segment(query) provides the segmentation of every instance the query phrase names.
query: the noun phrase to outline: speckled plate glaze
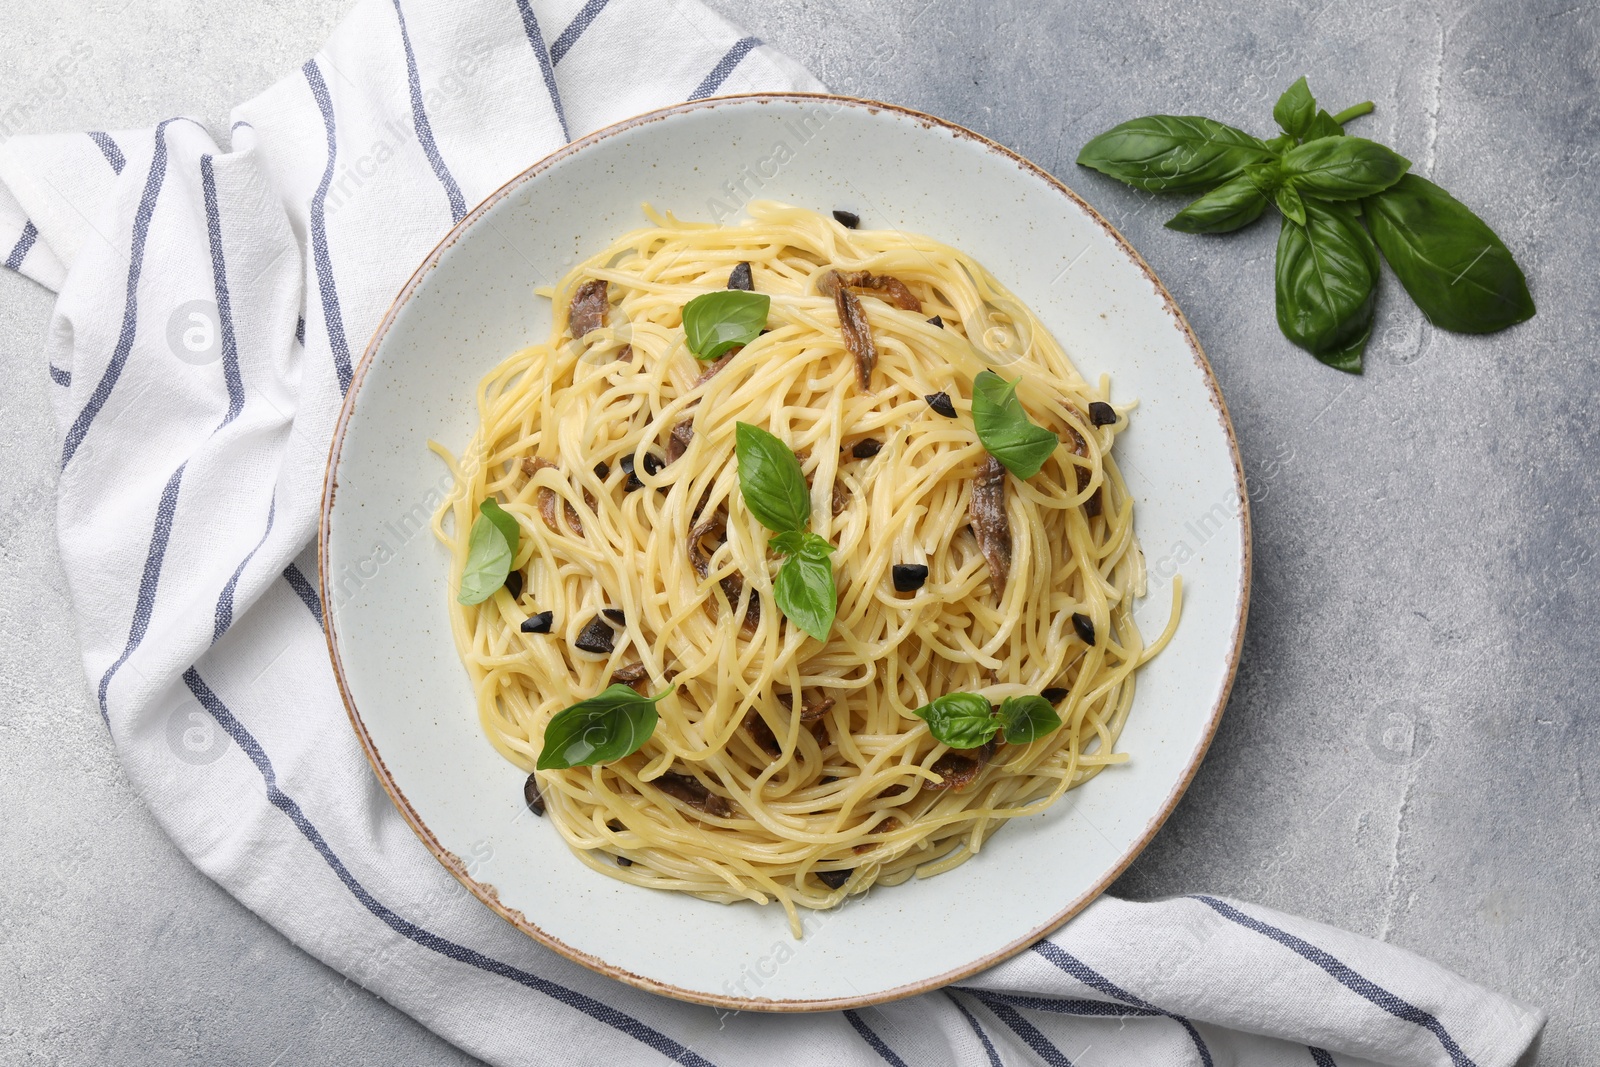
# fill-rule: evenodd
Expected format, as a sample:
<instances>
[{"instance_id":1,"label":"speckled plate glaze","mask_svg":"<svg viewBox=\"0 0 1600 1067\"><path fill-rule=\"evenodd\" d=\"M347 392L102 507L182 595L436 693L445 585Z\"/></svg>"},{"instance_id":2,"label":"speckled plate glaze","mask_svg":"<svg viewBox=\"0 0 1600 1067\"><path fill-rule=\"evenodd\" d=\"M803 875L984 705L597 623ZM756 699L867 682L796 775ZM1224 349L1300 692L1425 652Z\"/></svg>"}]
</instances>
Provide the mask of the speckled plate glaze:
<instances>
[{"instance_id":1,"label":"speckled plate glaze","mask_svg":"<svg viewBox=\"0 0 1600 1067\"><path fill-rule=\"evenodd\" d=\"M382 784L423 843L484 903L535 940L622 982L691 1001L742 1009L804 1011L869 1005L935 988L1004 959L1061 924L1105 889L1151 839L1192 778L1220 719L1240 653L1249 591L1249 534L1242 472L1224 402L1198 343L1169 294L1123 238L1063 184L1013 153L963 128L898 107L838 97L792 94L705 100L645 115L588 136L529 168L464 218L416 271L377 330L359 365L332 444L319 544L329 651L354 727ZM523 812L522 774L481 737L470 686L453 647L447 615L447 555L425 528L450 479L424 443L431 436L459 452L473 433L478 379L514 349L548 336L550 307L529 292L642 222L642 201L689 219L730 218L753 197L859 212L863 227L919 231L972 253L1037 312L1089 378L1110 374L1114 399L1140 401L1116 454L1136 501L1136 527L1150 566L1150 595L1136 614L1147 636L1165 623L1174 573L1184 576L1183 621L1171 646L1139 674L1136 702L1119 746L1133 758L1072 792L1046 814L1007 824L974 860L942 876L871 891L834 911L808 915L804 940L793 942L779 906L721 905L613 881L580 865L551 826Z\"/></svg>"}]
</instances>

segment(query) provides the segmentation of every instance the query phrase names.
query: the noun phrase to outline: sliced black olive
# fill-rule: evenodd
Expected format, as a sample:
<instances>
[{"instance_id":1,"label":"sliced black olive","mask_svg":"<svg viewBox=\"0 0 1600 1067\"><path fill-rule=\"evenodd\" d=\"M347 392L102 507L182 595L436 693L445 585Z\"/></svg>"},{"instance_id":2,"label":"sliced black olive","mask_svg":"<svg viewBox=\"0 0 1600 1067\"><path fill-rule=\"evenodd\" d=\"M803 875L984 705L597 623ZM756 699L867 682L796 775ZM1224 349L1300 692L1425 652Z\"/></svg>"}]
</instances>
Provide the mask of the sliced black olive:
<instances>
[{"instance_id":1,"label":"sliced black olive","mask_svg":"<svg viewBox=\"0 0 1600 1067\"><path fill-rule=\"evenodd\" d=\"M1115 409L1108 403L1096 401L1089 404L1089 414L1092 424L1098 427L1115 423L1119 420Z\"/></svg>"},{"instance_id":2,"label":"sliced black olive","mask_svg":"<svg viewBox=\"0 0 1600 1067\"><path fill-rule=\"evenodd\" d=\"M935 412L947 418L955 418L957 414L952 401L947 393L941 391L933 394L926 395L924 399Z\"/></svg>"},{"instance_id":3,"label":"sliced black olive","mask_svg":"<svg viewBox=\"0 0 1600 1067\"><path fill-rule=\"evenodd\" d=\"M522 572L513 570L508 573L504 583L504 587L514 600L520 596L523 589L524 581Z\"/></svg>"},{"instance_id":4,"label":"sliced black olive","mask_svg":"<svg viewBox=\"0 0 1600 1067\"><path fill-rule=\"evenodd\" d=\"M928 323L938 328L943 329L944 325L942 317L937 314L926 320Z\"/></svg>"},{"instance_id":5,"label":"sliced black olive","mask_svg":"<svg viewBox=\"0 0 1600 1067\"><path fill-rule=\"evenodd\" d=\"M1085 643L1091 646L1095 644L1096 635L1093 620L1081 613L1074 613L1071 618L1072 623L1077 634Z\"/></svg>"},{"instance_id":6,"label":"sliced black olive","mask_svg":"<svg viewBox=\"0 0 1600 1067\"><path fill-rule=\"evenodd\" d=\"M606 618L618 625L625 625L626 621L626 615L621 609L613 608L606 608L601 612Z\"/></svg>"},{"instance_id":7,"label":"sliced black olive","mask_svg":"<svg viewBox=\"0 0 1600 1067\"><path fill-rule=\"evenodd\" d=\"M851 450L854 458L859 459L871 458L879 453L882 447L882 442L874 438L866 438L855 443Z\"/></svg>"},{"instance_id":8,"label":"sliced black olive","mask_svg":"<svg viewBox=\"0 0 1600 1067\"><path fill-rule=\"evenodd\" d=\"M617 864L622 867L630 867L633 865L634 861L624 856L617 856L616 859Z\"/></svg>"},{"instance_id":9,"label":"sliced black olive","mask_svg":"<svg viewBox=\"0 0 1600 1067\"><path fill-rule=\"evenodd\" d=\"M523 621L519 628L521 633L530 634L542 634L550 632L553 621L553 611L548 610L533 614Z\"/></svg>"},{"instance_id":10,"label":"sliced black olive","mask_svg":"<svg viewBox=\"0 0 1600 1067\"><path fill-rule=\"evenodd\" d=\"M841 224L847 228L852 229L858 228L860 223L860 219L859 215L853 212L836 209L832 211L833 217Z\"/></svg>"},{"instance_id":11,"label":"sliced black olive","mask_svg":"<svg viewBox=\"0 0 1600 1067\"><path fill-rule=\"evenodd\" d=\"M602 617L596 616L584 628L574 642L575 646L582 651L599 654L610 654L614 648L614 633L608 622Z\"/></svg>"},{"instance_id":12,"label":"sliced black olive","mask_svg":"<svg viewBox=\"0 0 1600 1067\"><path fill-rule=\"evenodd\" d=\"M750 262L740 262L729 275L726 289L733 290L753 291L753 280Z\"/></svg>"},{"instance_id":13,"label":"sliced black olive","mask_svg":"<svg viewBox=\"0 0 1600 1067\"><path fill-rule=\"evenodd\" d=\"M541 818L545 813L546 807L534 773L530 773L525 781L524 790L524 798L528 810Z\"/></svg>"},{"instance_id":14,"label":"sliced black olive","mask_svg":"<svg viewBox=\"0 0 1600 1067\"><path fill-rule=\"evenodd\" d=\"M610 471L610 466L604 461L600 461L593 467L593 472L598 479L603 481L608 478Z\"/></svg>"},{"instance_id":15,"label":"sliced black olive","mask_svg":"<svg viewBox=\"0 0 1600 1067\"><path fill-rule=\"evenodd\" d=\"M663 468L664 464L660 458L651 452L646 452L644 456L643 466L646 473L651 476L656 475Z\"/></svg>"},{"instance_id":16,"label":"sliced black olive","mask_svg":"<svg viewBox=\"0 0 1600 1067\"><path fill-rule=\"evenodd\" d=\"M895 590L899 592L909 592L917 590L923 586L929 573L927 566L914 564L895 564L892 568L892 579Z\"/></svg>"},{"instance_id":17,"label":"sliced black olive","mask_svg":"<svg viewBox=\"0 0 1600 1067\"><path fill-rule=\"evenodd\" d=\"M1046 700L1053 705L1058 704L1070 695L1070 689L1063 687L1051 687L1043 690L1040 695Z\"/></svg>"},{"instance_id":18,"label":"sliced black olive","mask_svg":"<svg viewBox=\"0 0 1600 1067\"><path fill-rule=\"evenodd\" d=\"M830 888L835 889L842 887L849 879L853 872L849 870L841 870L837 871L820 871L814 872L819 880Z\"/></svg>"},{"instance_id":19,"label":"sliced black olive","mask_svg":"<svg viewBox=\"0 0 1600 1067\"><path fill-rule=\"evenodd\" d=\"M630 453L620 458L619 465L627 476L624 486L625 492L631 492L642 488L643 482L636 476L634 456Z\"/></svg>"}]
</instances>

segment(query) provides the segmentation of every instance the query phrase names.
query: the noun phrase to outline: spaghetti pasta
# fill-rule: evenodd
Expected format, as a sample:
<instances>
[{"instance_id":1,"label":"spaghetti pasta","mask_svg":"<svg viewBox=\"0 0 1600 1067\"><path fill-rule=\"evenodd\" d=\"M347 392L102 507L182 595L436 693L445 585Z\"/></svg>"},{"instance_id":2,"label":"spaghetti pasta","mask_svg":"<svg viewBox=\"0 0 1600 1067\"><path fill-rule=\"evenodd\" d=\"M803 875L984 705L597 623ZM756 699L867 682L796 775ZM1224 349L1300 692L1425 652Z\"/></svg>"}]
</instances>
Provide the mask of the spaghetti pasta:
<instances>
[{"instance_id":1,"label":"spaghetti pasta","mask_svg":"<svg viewBox=\"0 0 1600 1067\"><path fill-rule=\"evenodd\" d=\"M638 751L610 763L536 772L545 812L582 862L619 880L719 900L779 901L798 935L798 908L828 908L870 887L943 872L969 859L1005 820L1040 811L1109 765L1134 695L1134 671L1172 636L1178 604L1161 639L1146 648L1131 614L1145 581L1129 495L1109 451L1128 414L1107 404L1106 381L1090 386L1035 316L968 255L924 237L849 228L813 211L756 201L744 223L722 227L660 216L579 265L549 293L555 309L551 341L515 352L481 383L478 431L460 460L432 445L451 464L457 487L434 520L459 584L478 502L494 498L519 524L511 582L478 605L451 604L452 625L487 737L506 758L531 773L552 716L618 682L658 696L655 731ZM832 544L838 613L825 641L807 636L775 607L768 534L743 504L734 454L737 422L767 429L798 454L812 496L811 529ZM955 691L990 699L1046 693L1063 725L1030 743L957 750L938 742L916 709ZM1029 416L1062 440L1036 474L1023 480L990 462L970 418L974 378L987 368L1013 378ZM771 296L765 332L710 364L686 349L681 310L690 299L731 284ZM863 329L874 358L863 368Z\"/></svg>"}]
</instances>

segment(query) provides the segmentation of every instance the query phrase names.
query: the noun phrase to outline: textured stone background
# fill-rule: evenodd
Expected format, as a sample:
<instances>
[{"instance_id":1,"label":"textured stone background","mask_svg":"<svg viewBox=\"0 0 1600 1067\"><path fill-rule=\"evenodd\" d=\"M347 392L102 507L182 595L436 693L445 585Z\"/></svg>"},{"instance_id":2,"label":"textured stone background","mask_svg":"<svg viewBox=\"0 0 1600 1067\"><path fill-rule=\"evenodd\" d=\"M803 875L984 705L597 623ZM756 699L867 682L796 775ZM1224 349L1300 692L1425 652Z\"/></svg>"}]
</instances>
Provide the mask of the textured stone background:
<instances>
[{"instance_id":1,"label":"textured stone background","mask_svg":"<svg viewBox=\"0 0 1600 1067\"><path fill-rule=\"evenodd\" d=\"M992 136L1064 177L1131 239L1172 289L1208 350L1232 410L1252 487L1256 554L1253 614L1235 694L1207 763L1168 826L1114 890L1137 898L1203 890L1244 897L1398 943L1551 1013L1540 1064L1585 1064L1600 1046L1600 843L1596 834L1600 609L1593 594L1600 565L1596 238L1592 209L1600 199L1600 6L1590 0L1500 0L1468 6L1325 0L1254 6L1219 0L1136 0L1058 5L1022 0L710 0L714 6L805 63L836 89L924 108ZM0 836L8 860L0 888L0 1063L459 1064L469 1059L298 950L187 865L123 780L82 676L53 534L54 436L40 345L50 297L28 281L0 275L0 350L6 381L0 430ZM1173 209L1073 166L1077 146L1104 127L1150 111L1200 112L1262 131L1278 92L1302 72L1332 109L1370 97L1379 108L1357 131L1388 142L1485 216L1525 264L1541 312L1502 336L1469 339L1432 330L1388 277L1367 374L1358 381L1319 366L1277 335L1271 305L1274 226L1209 240L1162 229ZM25 131L137 127L184 112L225 130L227 110L304 61L349 3L282 0L254 5L5 0L0 52L0 111L27 102ZM42 84L51 63L82 41L94 54L63 86Z\"/></svg>"}]
</instances>

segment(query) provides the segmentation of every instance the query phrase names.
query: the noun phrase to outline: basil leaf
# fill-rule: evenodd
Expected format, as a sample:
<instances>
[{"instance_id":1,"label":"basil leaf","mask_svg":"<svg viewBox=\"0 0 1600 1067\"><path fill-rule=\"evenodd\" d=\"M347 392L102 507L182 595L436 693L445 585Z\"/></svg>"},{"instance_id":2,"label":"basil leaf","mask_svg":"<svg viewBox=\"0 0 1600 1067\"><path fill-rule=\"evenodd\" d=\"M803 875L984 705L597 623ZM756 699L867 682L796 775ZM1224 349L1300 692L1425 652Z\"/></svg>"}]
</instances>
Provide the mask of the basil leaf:
<instances>
[{"instance_id":1,"label":"basil leaf","mask_svg":"<svg viewBox=\"0 0 1600 1067\"><path fill-rule=\"evenodd\" d=\"M811 535L803 531L797 530L788 530L777 534L769 540L769 547L780 554L791 555L799 552L804 545L807 537Z\"/></svg>"},{"instance_id":2,"label":"basil leaf","mask_svg":"<svg viewBox=\"0 0 1600 1067\"><path fill-rule=\"evenodd\" d=\"M834 622L837 608L837 595L830 556L835 547L817 534L804 534L798 547L781 565L774 584L774 595L777 605L784 616L813 638L824 642Z\"/></svg>"},{"instance_id":3,"label":"basil leaf","mask_svg":"<svg viewBox=\"0 0 1600 1067\"><path fill-rule=\"evenodd\" d=\"M770 307L770 296L741 290L718 290L695 297L682 307L682 320L688 346L698 359L715 360L732 348L751 343L766 326Z\"/></svg>"},{"instance_id":4,"label":"basil leaf","mask_svg":"<svg viewBox=\"0 0 1600 1067\"><path fill-rule=\"evenodd\" d=\"M516 518L505 510L494 498L487 498L480 505L480 514L491 521L504 538L514 557L520 538L520 527Z\"/></svg>"},{"instance_id":5,"label":"basil leaf","mask_svg":"<svg viewBox=\"0 0 1600 1067\"><path fill-rule=\"evenodd\" d=\"M1316 102L1308 87L1306 79L1303 75L1283 93L1273 110L1273 118L1286 133L1295 138L1305 137L1317 110Z\"/></svg>"},{"instance_id":6,"label":"basil leaf","mask_svg":"<svg viewBox=\"0 0 1600 1067\"><path fill-rule=\"evenodd\" d=\"M1277 250L1276 295L1278 324L1286 337L1330 365L1354 373L1360 373L1362 351L1371 329L1378 272L1377 250L1367 232L1348 208L1311 201L1305 204L1307 223L1303 226L1284 217Z\"/></svg>"},{"instance_id":7,"label":"basil leaf","mask_svg":"<svg viewBox=\"0 0 1600 1067\"><path fill-rule=\"evenodd\" d=\"M1204 117L1155 115L1125 122L1091 139L1078 154L1077 163L1146 191L1202 192L1238 175L1247 164L1269 161L1274 153L1262 141L1245 132Z\"/></svg>"},{"instance_id":8,"label":"basil leaf","mask_svg":"<svg viewBox=\"0 0 1600 1067\"><path fill-rule=\"evenodd\" d=\"M1344 136L1344 131L1342 125L1324 109L1318 109L1315 116L1312 120L1303 136L1303 141L1307 142L1327 137Z\"/></svg>"},{"instance_id":9,"label":"basil leaf","mask_svg":"<svg viewBox=\"0 0 1600 1067\"><path fill-rule=\"evenodd\" d=\"M566 708L553 717L545 729L543 746L536 762L537 770L559 769L613 762L637 751L652 735L659 718L655 705L669 690L652 697L643 697L629 686L618 683L611 685L602 693Z\"/></svg>"},{"instance_id":10,"label":"basil leaf","mask_svg":"<svg viewBox=\"0 0 1600 1067\"><path fill-rule=\"evenodd\" d=\"M1281 164L1286 180L1294 184L1303 195L1323 200L1348 200L1372 195L1395 183L1410 166L1408 160L1384 146L1363 138L1344 136L1310 140L1284 153Z\"/></svg>"},{"instance_id":11,"label":"basil leaf","mask_svg":"<svg viewBox=\"0 0 1600 1067\"><path fill-rule=\"evenodd\" d=\"M740 421L736 426L736 451L741 491L747 508L768 529L778 533L804 530L811 513L810 493L797 457L783 442L769 432Z\"/></svg>"},{"instance_id":12,"label":"basil leaf","mask_svg":"<svg viewBox=\"0 0 1600 1067\"><path fill-rule=\"evenodd\" d=\"M1532 318L1536 310L1523 273L1504 244L1483 220L1433 182L1408 174L1392 187L1365 201L1366 216L1379 248L1408 293L1435 326L1457 332L1489 333Z\"/></svg>"},{"instance_id":13,"label":"basil leaf","mask_svg":"<svg viewBox=\"0 0 1600 1067\"><path fill-rule=\"evenodd\" d=\"M1268 195L1248 167L1246 172L1202 196L1165 223L1167 228L1189 233L1220 233L1234 231L1252 223L1263 213L1269 201Z\"/></svg>"},{"instance_id":14,"label":"basil leaf","mask_svg":"<svg viewBox=\"0 0 1600 1067\"><path fill-rule=\"evenodd\" d=\"M483 602L505 583L518 545L520 529L515 517L506 512L493 498L481 502L480 513L469 533L468 552L457 597L459 603L469 605Z\"/></svg>"},{"instance_id":15,"label":"basil leaf","mask_svg":"<svg viewBox=\"0 0 1600 1067\"><path fill-rule=\"evenodd\" d=\"M927 722L931 733L937 740L953 749L969 749L981 746L988 742L1000 728L1000 720L993 717L993 710L988 700L977 694L958 692L939 697L915 711L916 715Z\"/></svg>"},{"instance_id":16,"label":"basil leaf","mask_svg":"<svg viewBox=\"0 0 1600 1067\"><path fill-rule=\"evenodd\" d=\"M1006 744L1026 744L1050 734L1062 725L1061 719L1049 701L1037 694L1020 697L1009 697L1004 700L999 709L999 720Z\"/></svg>"},{"instance_id":17,"label":"basil leaf","mask_svg":"<svg viewBox=\"0 0 1600 1067\"><path fill-rule=\"evenodd\" d=\"M1275 201L1280 211L1284 216L1302 226L1306 225L1306 212L1303 199L1293 186L1285 184L1278 187L1275 193Z\"/></svg>"},{"instance_id":18,"label":"basil leaf","mask_svg":"<svg viewBox=\"0 0 1600 1067\"><path fill-rule=\"evenodd\" d=\"M1054 433L1032 422L1016 395L1016 386L989 369L977 374L973 384L972 413L977 434L985 449L1017 477L1026 479L1036 474L1058 445L1059 440Z\"/></svg>"}]
</instances>

